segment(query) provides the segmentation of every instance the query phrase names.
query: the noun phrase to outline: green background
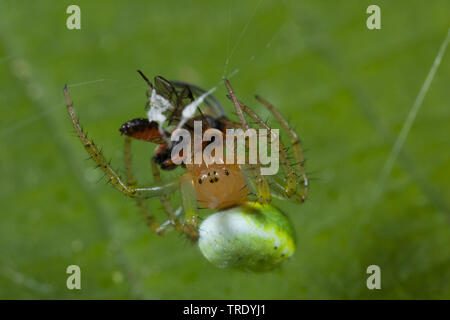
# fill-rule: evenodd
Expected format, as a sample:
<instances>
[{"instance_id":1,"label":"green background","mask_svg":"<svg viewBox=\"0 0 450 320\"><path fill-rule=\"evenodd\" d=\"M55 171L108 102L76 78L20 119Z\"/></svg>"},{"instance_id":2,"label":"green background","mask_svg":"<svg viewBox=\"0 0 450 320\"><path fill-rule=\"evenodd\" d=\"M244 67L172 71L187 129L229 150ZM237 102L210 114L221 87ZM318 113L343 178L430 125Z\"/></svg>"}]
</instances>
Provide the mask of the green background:
<instances>
[{"instance_id":1,"label":"green background","mask_svg":"<svg viewBox=\"0 0 450 320\"><path fill-rule=\"evenodd\" d=\"M450 52L446 53L392 173L377 187L381 170L449 28L450 1L438 1L188 1L0 1L0 298L41 298L256 299L353 298L362 299L401 298L450 298L450 186L449 109ZM304 143L311 186L309 199L304 205L275 201L290 217L297 232L297 253L275 273L255 274L215 268L202 257L198 249L175 232L159 238L148 230L134 202L119 194L104 182L74 134L65 107L61 88L67 83L81 122L116 168L123 168L123 140L117 128L128 119L144 116L146 86L135 71L139 67L150 77L157 75L191 82L207 89L220 84L215 94L231 113L232 105L227 101L221 77L239 69L230 80L238 96L266 119L269 115L252 97L256 92L275 104L296 128ZM137 141L133 147L135 171L141 184L152 183L149 160L155 146ZM66 266L73 264L81 266L83 289L71 291L66 288ZM81 7L82 30L66 29L66 7L74 2ZM368 290L366 268L373 263L382 267L382 290ZM382 30L366 29L366 7L371 4L380 5ZM150 208L162 219L160 203L153 201ZM380 197L372 196L379 187Z\"/></svg>"}]
</instances>

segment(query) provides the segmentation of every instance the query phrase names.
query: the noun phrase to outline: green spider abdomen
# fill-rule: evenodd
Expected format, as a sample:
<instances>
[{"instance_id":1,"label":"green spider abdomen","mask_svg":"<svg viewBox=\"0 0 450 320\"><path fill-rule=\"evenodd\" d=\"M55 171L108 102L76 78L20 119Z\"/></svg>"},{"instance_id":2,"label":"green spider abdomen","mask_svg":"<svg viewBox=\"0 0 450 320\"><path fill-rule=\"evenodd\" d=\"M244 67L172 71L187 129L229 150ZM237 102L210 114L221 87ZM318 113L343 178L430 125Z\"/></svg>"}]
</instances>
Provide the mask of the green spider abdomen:
<instances>
[{"instance_id":1,"label":"green spider abdomen","mask_svg":"<svg viewBox=\"0 0 450 320\"><path fill-rule=\"evenodd\" d=\"M228 267L251 271L269 271L279 266L287 259L292 256L295 250L295 234L291 223L283 213L271 205L264 205L254 202L247 202L241 206L218 212L207 217L200 226L199 248L206 259L215 265L224 268Z\"/></svg>"}]
</instances>

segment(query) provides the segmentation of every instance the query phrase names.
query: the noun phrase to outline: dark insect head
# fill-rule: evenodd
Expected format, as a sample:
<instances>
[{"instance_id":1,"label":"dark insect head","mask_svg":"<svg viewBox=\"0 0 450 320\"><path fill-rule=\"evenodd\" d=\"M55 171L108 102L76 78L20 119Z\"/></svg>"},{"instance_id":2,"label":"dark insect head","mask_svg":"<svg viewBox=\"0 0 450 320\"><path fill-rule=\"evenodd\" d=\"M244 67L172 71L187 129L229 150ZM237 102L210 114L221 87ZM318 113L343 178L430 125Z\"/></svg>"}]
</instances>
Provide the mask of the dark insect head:
<instances>
[{"instance_id":1,"label":"dark insect head","mask_svg":"<svg viewBox=\"0 0 450 320\"><path fill-rule=\"evenodd\" d=\"M158 123L154 122L150 122L147 118L137 118L128 121L122 125L119 129L122 135L126 135L135 139L146 141L158 144L166 143L165 142L164 138L159 130Z\"/></svg>"}]
</instances>

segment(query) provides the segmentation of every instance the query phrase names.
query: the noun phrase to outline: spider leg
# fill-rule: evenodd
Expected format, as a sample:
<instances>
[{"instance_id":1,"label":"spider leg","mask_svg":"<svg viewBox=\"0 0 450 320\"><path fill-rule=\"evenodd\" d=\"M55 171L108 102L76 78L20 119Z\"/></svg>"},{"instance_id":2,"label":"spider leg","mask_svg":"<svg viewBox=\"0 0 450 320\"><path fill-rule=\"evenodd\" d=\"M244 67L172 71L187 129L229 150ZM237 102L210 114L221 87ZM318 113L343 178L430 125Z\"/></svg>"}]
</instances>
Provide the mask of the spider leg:
<instances>
[{"instance_id":1,"label":"spider leg","mask_svg":"<svg viewBox=\"0 0 450 320\"><path fill-rule=\"evenodd\" d=\"M146 198L157 197L174 191L179 188L179 183L178 179L173 180L147 187L140 187L126 183L109 164L92 140L88 138L82 128L73 108L72 103L70 100L67 86L64 86L64 93L68 112L78 136L86 150L97 165L105 174L108 178L110 183L119 191L127 196L139 198Z\"/></svg>"},{"instance_id":2,"label":"spider leg","mask_svg":"<svg viewBox=\"0 0 450 320\"><path fill-rule=\"evenodd\" d=\"M258 198L258 202L265 204L271 201L270 187L265 178L261 174L260 169L260 165L256 166L257 170L252 170L252 166L246 165L240 167L244 170L243 171L250 188L251 189L252 180L257 182L255 186L257 191ZM226 86L232 101L234 105L242 126L244 130L247 130L249 127L247 122L245 118L240 104L228 80L224 78L224 82Z\"/></svg>"},{"instance_id":3,"label":"spider leg","mask_svg":"<svg viewBox=\"0 0 450 320\"><path fill-rule=\"evenodd\" d=\"M149 228L156 234L161 235L167 232L168 230L167 228L163 228L158 222L146 204L144 199L140 198L134 198L138 206L143 213L146 222ZM129 185L136 185L136 180L134 176L132 171L131 150L131 138L127 136L125 139L124 155L126 176L127 181Z\"/></svg>"},{"instance_id":4,"label":"spider leg","mask_svg":"<svg viewBox=\"0 0 450 320\"><path fill-rule=\"evenodd\" d=\"M181 233L186 233L183 224L182 225L177 217L177 216L176 212L175 212L169 199L166 194L162 194L159 198L162 205L164 211L169 218L169 222L175 229L176 230ZM157 183L161 183L160 171L159 170L156 162L152 158L152 170L154 178ZM187 234L185 234L189 237L191 236Z\"/></svg>"},{"instance_id":5,"label":"spider leg","mask_svg":"<svg viewBox=\"0 0 450 320\"><path fill-rule=\"evenodd\" d=\"M184 210L185 216L183 232L195 243L198 239L198 207L196 194L193 183L192 177L190 173L186 173L181 177L180 190L181 188L182 205Z\"/></svg>"},{"instance_id":6,"label":"spider leg","mask_svg":"<svg viewBox=\"0 0 450 320\"><path fill-rule=\"evenodd\" d=\"M297 178L295 172L288 159L286 149L280 138L279 140L280 148L280 162L284 172L286 180L285 184L278 182L279 188L278 188L285 196L289 198L293 196L296 192L297 186ZM238 99L237 101L244 112L257 122L259 126L267 130L271 134L276 135L271 129L254 111L240 101Z\"/></svg>"},{"instance_id":7,"label":"spider leg","mask_svg":"<svg viewBox=\"0 0 450 320\"><path fill-rule=\"evenodd\" d=\"M302 201L305 201L307 197L308 187L308 180L306 176L304 165L305 161L301 141L298 137L296 132L292 129L286 120L278 111L275 107L266 100L256 94L256 99L266 106L269 110L277 119L288 134L291 140L291 144L293 149L296 160L296 164L300 179L301 184L300 185L299 196Z\"/></svg>"},{"instance_id":8,"label":"spider leg","mask_svg":"<svg viewBox=\"0 0 450 320\"><path fill-rule=\"evenodd\" d=\"M150 212L143 198L135 198L138 205L144 213L147 223L152 231L160 235L161 235L169 231L168 227L173 226L179 233L184 233L193 241L197 240L198 236L187 231L185 227L180 223L166 194L162 194L159 198L163 207L163 209L169 218L169 220L162 224L159 224L154 216ZM125 137L125 161L126 177L129 184L134 185L136 184L136 180L132 172L131 159L131 137ZM156 162L152 161L152 170L154 178L157 183L161 183L160 173Z\"/></svg>"}]
</instances>

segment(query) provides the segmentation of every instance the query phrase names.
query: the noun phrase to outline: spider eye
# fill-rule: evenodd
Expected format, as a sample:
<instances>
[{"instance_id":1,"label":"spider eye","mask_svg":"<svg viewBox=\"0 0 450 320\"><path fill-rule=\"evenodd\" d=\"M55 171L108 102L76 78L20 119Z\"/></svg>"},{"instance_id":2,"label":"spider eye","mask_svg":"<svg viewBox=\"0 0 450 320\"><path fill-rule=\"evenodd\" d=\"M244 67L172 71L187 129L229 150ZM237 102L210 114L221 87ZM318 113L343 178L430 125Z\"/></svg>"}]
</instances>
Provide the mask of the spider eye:
<instances>
[{"instance_id":1,"label":"spider eye","mask_svg":"<svg viewBox=\"0 0 450 320\"><path fill-rule=\"evenodd\" d=\"M200 178L198 178L198 183L201 184L202 184L202 179Z\"/></svg>"},{"instance_id":2,"label":"spider eye","mask_svg":"<svg viewBox=\"0 0 450 320\"><path fill-rule=\"evenodd\" d=\"M225 173L228 177L229 173L229 172L226 168Z\"/></svg>"}]
</instances>

